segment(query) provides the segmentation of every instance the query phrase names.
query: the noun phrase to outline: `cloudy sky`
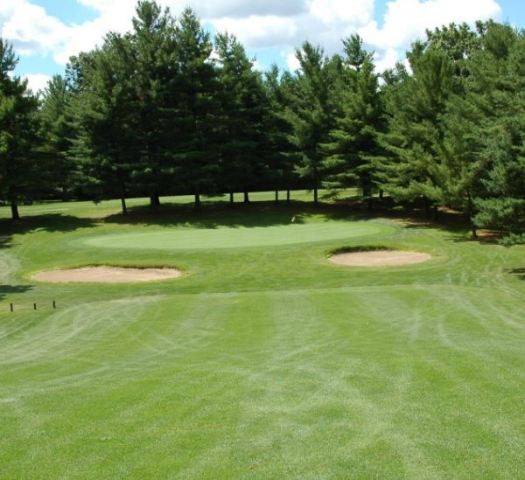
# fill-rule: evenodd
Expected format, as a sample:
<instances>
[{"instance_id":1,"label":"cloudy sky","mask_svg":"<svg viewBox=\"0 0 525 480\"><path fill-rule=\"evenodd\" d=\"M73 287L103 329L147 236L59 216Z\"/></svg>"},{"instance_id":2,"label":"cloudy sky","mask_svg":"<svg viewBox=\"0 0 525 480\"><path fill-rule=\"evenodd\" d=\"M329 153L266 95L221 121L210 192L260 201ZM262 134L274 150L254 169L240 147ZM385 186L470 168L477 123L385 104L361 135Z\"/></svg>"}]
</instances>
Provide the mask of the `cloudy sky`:
<instances>
[{"instance_id":1,"label":"cloudy sky","mask_svg":"<svg viewBox=\"0 0 525 480\"><path fill-rule=\"evenodd\" d=\"M175 15L188 5L194 8L210 31L228 31L237 35L257 62L257 67L263 69L275 62L282 67L295 68L294 49L306 40L322 45L329 54L339 50L341 39L357 31L376 53L376 60L380 69L393 66L396 61L404 58L404 53L412 41L424 35L425 30L453 21L472 23L477 20L493 18L520 27L525 26L525 11L522 7L522 0L159 0L162 4L170 7ZM124 32L130 28L136 0L0 0L0 36L13 43L21 61L16 73L29 79L31 87L36 90L42 88L53 73L62 73L69 57L83 50L88 50L97 45L109 30Z\"/></svg>"}]
</instances>

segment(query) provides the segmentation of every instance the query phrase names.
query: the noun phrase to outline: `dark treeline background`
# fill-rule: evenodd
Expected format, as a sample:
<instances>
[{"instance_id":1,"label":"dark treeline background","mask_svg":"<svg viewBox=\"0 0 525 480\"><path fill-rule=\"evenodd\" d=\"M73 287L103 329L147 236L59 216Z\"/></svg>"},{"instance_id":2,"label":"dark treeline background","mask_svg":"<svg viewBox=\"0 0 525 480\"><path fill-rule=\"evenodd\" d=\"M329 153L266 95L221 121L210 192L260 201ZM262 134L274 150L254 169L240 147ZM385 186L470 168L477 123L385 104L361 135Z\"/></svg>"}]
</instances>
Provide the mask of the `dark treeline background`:
<instances>
[{"instance_id":1,"label":"dark treeline background","mask_svg":"<svg viewBox=\"0 0 525 480\"><path fill-rule=\"evenodd\" d=\"M312 190L315 203L322 188L332 192L358 186L364 202L383 195L400 205L422 205L430 217L444 207L464 212L471 220L474 236L478 226L502 230L512 242L525 239L525 33L491 21L474 27L453 24L431 32L407 52L408 63L380 74L376 70L373 57L356 34L342 41L341 53L327 57L322 48L305 42L296 54L302 68L293 73L275 68L260 74L236 38L226 33L211 38L190 8L176 18L153 2L140 1L131 32L124 35L108 33L101 48L72 57L64 76L55 76L41 96L34 96L22 80L12 74L18 61L9 43L0 40L0 201L10 205L13 218L18 219L18 203L37 199L120 198L126 214L126 197L148 195L153 209L159 205L161 195L192 193L199 208L202 195L244 193L244 202L249 202L249 191L272 189L278 192L300 187Z\"/></svg>"}]
</instances>

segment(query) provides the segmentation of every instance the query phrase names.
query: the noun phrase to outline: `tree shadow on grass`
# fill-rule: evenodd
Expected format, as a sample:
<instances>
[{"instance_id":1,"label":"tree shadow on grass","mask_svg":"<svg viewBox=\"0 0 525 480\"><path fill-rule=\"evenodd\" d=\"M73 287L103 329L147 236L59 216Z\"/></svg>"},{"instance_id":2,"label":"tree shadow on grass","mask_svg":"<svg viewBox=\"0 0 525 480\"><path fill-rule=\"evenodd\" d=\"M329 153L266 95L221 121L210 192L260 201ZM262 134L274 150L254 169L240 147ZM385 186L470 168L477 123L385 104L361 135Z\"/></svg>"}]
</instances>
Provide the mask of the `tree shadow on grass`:
<instances>
[{"instance_id":1,"label":"tree shadow on grass","mask_svg":"<svg viewBox=\"0 0 525 480\"><path fill-rule=\"evenodd\" d=\"M10 295L17 294L25 293L33 289L34 287L30 285L6 285L0 284L0 302L6 297Z\"/></svg>"},{"instance_id":2,"label":"tree shadow on grass","mask_svg":"<svg viewBox=\"0 0 525 480\"><path fill-rule=\"evenodd\" d=\"M377 208L375 212L380 213L381 217L400 221L404 223L404 228L411 230L423 230L432 229L447 234L447 240L457 243L471 242L488 243L495 243L493 239L483 237L473 238L469 219L464 213L447 210L440 210L437 219L430 218L423 209L419 208L401 207L388 205L382 208Z\"/></svg>"},{"instance_id":3,"label":"tree shadow on grass","mask_svg":"<svg viewBox=\"0 0 525 480\"><path fill-rule=\"evenodd\" d=\"M71 215L55 214L47 214L43 215L25 217L17 221L6 219L0 219L0 248L5 246L2 242L9 244L9 237L13 235L30 233L38 230L48 232L71 232L83 228L88 228L92 227L96 224L95 220L87 218L79 218Z\"/></svg>"},{"instance_id":4,"label":"tree shadow on grass","mask_svg":"<svg viewBox=\"0 0 525 480\"><path fill-rule=\"evenodd\" d=\"M516 268L514 269L508 270L508 274L509 273L519 279L525 281L525 268Z\"/></svg>"},{"instance_id":5,"label":"tree shadow on grass","mask_svg":"<svg viewBox=\"0 0 525 480\"><path fill-rule=\"evenodd\" d=\"M171 204L164 204L155 210L147 206L133 207L129 209L128 215L119 214L106 217L103 221L106 223L128 225L155 225L165 227L185 226L203 229L213 229L222 227L237 228L257 228L304 223L305 216L319 214L330 220L351 221L368 219L359 213L350 211L340 206L321 203L317 205L307 202L293 201L289 203L283 202L256 202L245 204L226 205L222 202L214 203L209 203L198 209L191 205Z\"/></svg>"}]
</instances>

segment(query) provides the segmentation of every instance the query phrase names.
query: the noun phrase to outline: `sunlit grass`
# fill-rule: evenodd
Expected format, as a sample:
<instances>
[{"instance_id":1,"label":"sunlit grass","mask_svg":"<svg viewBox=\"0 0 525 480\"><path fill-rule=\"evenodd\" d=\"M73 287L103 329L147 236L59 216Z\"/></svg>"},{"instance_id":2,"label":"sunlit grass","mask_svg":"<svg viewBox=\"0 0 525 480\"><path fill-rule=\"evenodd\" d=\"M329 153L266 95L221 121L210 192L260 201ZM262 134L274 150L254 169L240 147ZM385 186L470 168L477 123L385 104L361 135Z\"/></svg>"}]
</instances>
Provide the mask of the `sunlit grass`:
<instances>
[{"instance_id":1,"label":"sunlit grass","mask_svg":"<svg viewBox=\"0 0 525 480\"><path fill-rule=\"evenodd\" d=\"M146 200L137 200L128 219L119 216L119 202L37 205L21 210L26 219L18 226L2 220L0 256L0 479L256 478L416 478L519 478L525 468L523 398L525 386L525 284L520 273L525 267L525 247L506 248L467 241L467 231L408 226L385 219L363 219L338 208L260 204L248 208L206 207L199 213L178 205L192 200L168 199L173 205L154 215L146 211ZM32 281L35 271L88 264L143 265L173 265L188 273L182 279L144 285L50 285ZM434 259L418 266L368 270L335 267L326 259L329 251L370 245L430 252ZM149 242L165 234L156 250ZM243 231L243 243L231 234ZM303 236L300 226L314 229Z\"/></svg>"}]
</instances>

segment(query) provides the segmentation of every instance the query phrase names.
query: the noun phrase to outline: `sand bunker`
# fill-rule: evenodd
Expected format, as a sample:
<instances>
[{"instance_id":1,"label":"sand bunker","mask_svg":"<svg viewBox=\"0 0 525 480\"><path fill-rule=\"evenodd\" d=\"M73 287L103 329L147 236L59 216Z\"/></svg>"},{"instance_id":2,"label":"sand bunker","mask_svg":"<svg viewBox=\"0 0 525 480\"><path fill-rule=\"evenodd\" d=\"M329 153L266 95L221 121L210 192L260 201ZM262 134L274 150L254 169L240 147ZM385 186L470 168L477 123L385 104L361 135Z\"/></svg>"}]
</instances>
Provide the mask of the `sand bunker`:
<instances>
[{"instance_id":1,"label":"sand bunker","mask_svg":"<svg viewBox=\"0 0 525 480\"><path fill-rule=\"evenodd\" d=\"M357 251L346 253L336 254L330 258L331 262L340 265L354 267L374 267L411 265L425 262L430 260L433 257L429 254L416 252L404 251L376 250L378 251Z\"/></svg>"},{"instance_id":2,"label":"sand bunker","mask_svg":"<svg viewBox=\"0 0 525 480\"><path fill-rule=\"evenodd\" d=\"M152 282L177 278L181 276L181 271L171 268L132 268L101 266L95 267L87 267L72 269L43 272L37 274L32 277L36 280L41 282L58 283L102 283L107 284Z\"/></svg>"}]
</instances>

